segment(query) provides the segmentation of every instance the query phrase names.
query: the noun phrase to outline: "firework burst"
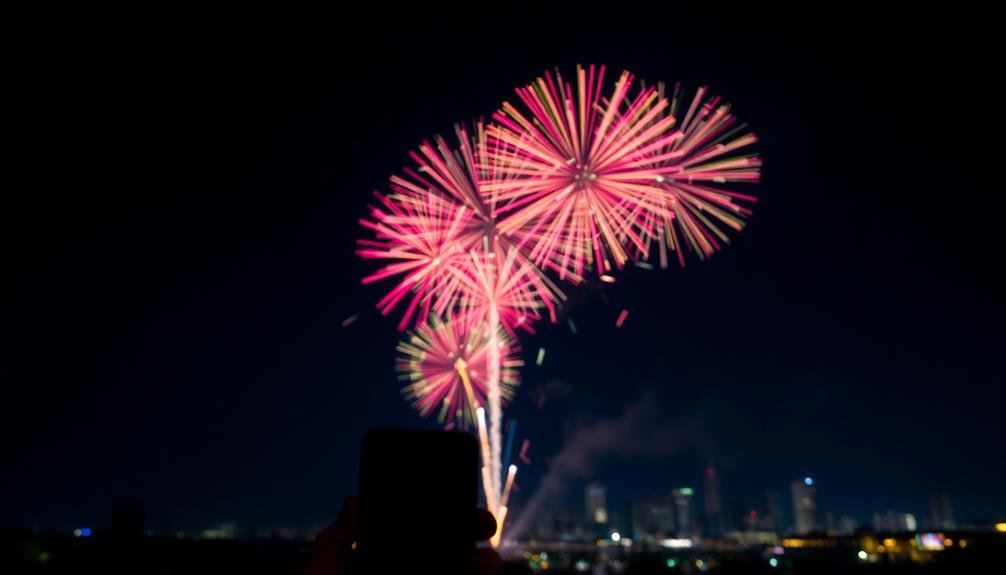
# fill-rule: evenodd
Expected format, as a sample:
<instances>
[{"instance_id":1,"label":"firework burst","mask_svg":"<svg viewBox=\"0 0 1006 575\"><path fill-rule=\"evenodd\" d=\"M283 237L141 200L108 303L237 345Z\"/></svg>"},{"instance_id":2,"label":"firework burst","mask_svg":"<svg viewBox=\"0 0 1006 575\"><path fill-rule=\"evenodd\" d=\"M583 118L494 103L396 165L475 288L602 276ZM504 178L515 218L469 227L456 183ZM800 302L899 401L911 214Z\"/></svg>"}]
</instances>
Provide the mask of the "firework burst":
<instances>
[{"instance_id":1,"label":"firework burst","mask_svg":"<svg viewBox=\"0 0 1006 575\"><path fill-rule=\"evenodd\" d=\"M554 323L556 316L556 303L554 286L530 261L520 256L516 248L511 247L505 254L498 248L494 250L472 250L469 254L469 260L460 275L464 298L458 302L461 316L469 323L475 325L486 322L492 323L494 315L502 327L513 336L519 328L534 334L533 324L545 312Z\"/></svg>"},{"instance_id":2,"label":"firework burst","mask_svg":"<svg viewBox=\"0 0 1006 575\"><path fill-rule=\"evenodd\" d=\"M696 91L690 103L686 105L680 85L676 85L666 114L677 119L677 132L680 136L669 141L666 146L656 151L656 164L660 170L657 187L662 191L659 197L664 209L647 214L650 219L640 228L654 233L648 238L657 244L661 267L667 267L668 251L675 252L680 265L685 265L684 246L703 260L730 242L724 227L740 232L752 211L745 205L756 201L756 197L729 189L729 185L755 183L759 180L761 161L757 154L738 152L757 142L756 135L746 131L746 125L738 123L729 106L716 97L709 97L705 86ZM663 85L658 85L658 91L663 98ZM650 255L644 251L643 257Z\"/></svg>"},{"instance_id":3,"label":"firework burst","mask_svg":"<svg viewBox=\"0 0 1006 575\"><path fill-rule=\"evenodd\" d=\"M493 334L485 323L472 329L470 323L451 317L442 319L434 315L425 323L418 326L397 347L399 354L396 366L402 380L410 382L403 388L403 393L424 417L436 412L439 421L446 424L450 419L463 426L474 422L475 409L485 404L489 393L489 375L492 368L491 346L495 345L499 353L499 381L502 400L509 401L519 383L518 369L523 363L519 358L519 349L515 341L504 332Z\"/></svg>"},{"instance_id":4,"label":"firework burst","mask_svg":"<svg viewBox=\"0 0 1006 575\"><path fill-rule=\"evenodd\" d=\"M361 219L360 224L374 233L376 239L359 239L357 253L361 258L389 260L393 262L361 280L366 284L395 276L405 275L376 305L383 315L387 315L411 293L412 297L398 327L404 331L418 308L422 308L419 317L428 316L434 300L449 301L459 298L460 280L455 270L458 265L463 265L468 256L465 241L469 236L473 221L471 211L433 190L416 191L413 183L397 176L391 178L392 195L374 194L381 206L371 208L371 219Z\"/></svg>"},{"instance_id":5,"label":"firework burst","mask_svg":"<svg viewBox=\"0 0 1006 575\"><path fill-rule=\"evenodd\" d=\"M487 161L497 166L497 177L482 187L493 199L501 231L513 237L535 263L555 270L564 280L582 276L586 265L594 265L600 275L622 265L630 259L626 244L643 253L654 230L645 226L668 215L656 180L666 168L660 166L664 153L681 134L671 129L677 119L665 111L669 104L654 88L642 88L632 97L633 75L623 71L608 97L602 97L605 68L577 67L575 84L565 82L560 74L546 74L534 83L516 90L524 111L506 101L493 118L498 123L488 127Z\"/></svg>"},{"instance_id":6,"label":"firework burst","mask_svg":"<svg viewBox=\"0 0 1006 575\"><path fill-rule=\"evenodd\" d=\"M510 237L497 230L494 198L480 189L484 181L502 181L506 178L495 163L478 160L485 156L486 133L481 122L475 123L472 135L461 125L455 127L459 146L453 150L441 136L423 143L410 155L417 167L403 169L404 176L393 176L390 181L391 195L374 194L381 205L371 208L371 217L362 219L359 223L377 237L359 240L357 253L361 258L391 260L385 267L362 280L366 284L394 276L404 276L378 303L379 310L386 315L411 294L411 299L398 327L403 331L415 317L425 317L432 313L442 315L461 305L469 315L487 316L485 303L498 302L505 327L510 331L519 326L530 330L530 322L541 317L536 310L545 309L553 321L555 305L565 297L555 284L516 247Z\"/></svg>"}]
</instances>

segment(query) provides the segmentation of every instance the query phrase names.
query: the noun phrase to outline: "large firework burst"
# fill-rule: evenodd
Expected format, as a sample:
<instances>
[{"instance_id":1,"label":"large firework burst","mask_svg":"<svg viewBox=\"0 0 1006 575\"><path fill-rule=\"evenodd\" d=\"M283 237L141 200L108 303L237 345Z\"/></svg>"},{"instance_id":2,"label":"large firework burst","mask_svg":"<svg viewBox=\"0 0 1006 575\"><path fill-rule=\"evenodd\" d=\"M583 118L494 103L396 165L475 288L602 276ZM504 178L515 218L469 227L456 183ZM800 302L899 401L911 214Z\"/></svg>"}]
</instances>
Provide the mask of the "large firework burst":
<instances>
[{"instance_id":1,"label":"large firework burst","mask_svg":"<svg viewBox=\"0 0 1006 575\"><path fill-rule=\"evenodd\" d=\"M482 186L493 199L503 232L513 235L535 263L556 270L561 278L581 276L585 266L592 263L600 275L629 260L626 243L643 253L654 230L645 227L667 212L656 184L662 172L660 150L667 148L682 135L672 130L676 118L664 112L669 104L654 88L643 88L630 97L634 82L631 73L623 72L607 97L602 96L605 68L577 67L575 84L567 83L560 74L545 74L530 85L516 90L524 111L506 101L493 118L498 123L488 127L487 159L497 164L501 177Z\"/></svg>"}]
</instances>

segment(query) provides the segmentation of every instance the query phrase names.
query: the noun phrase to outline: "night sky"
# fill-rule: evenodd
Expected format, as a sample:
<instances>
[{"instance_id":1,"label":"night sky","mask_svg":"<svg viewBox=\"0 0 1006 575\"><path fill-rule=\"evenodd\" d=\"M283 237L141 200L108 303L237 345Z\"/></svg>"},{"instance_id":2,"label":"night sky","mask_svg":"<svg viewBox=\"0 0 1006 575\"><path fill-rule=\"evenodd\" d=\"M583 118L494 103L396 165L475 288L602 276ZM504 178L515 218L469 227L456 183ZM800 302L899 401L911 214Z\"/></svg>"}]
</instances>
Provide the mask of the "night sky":
<instances>
[{"instance_id":1,"label":"night sky","mask_svg":"<svg viewBox=\"0 0 1006 575\"><path fill-rule=\"evenodd\" d=\"M532 466L521 468L519 501L527 501L554 456L579 435L644 403L651 414L615 448L598 449L563 489L568 503L580 502L586 480L606 482L616 513L626 501L700 483L708 462L720 469L724 501L756 506L767 488L787 493L789 481L810 474L818 481L819 509L868 521L873 511L896 510L927 518L929 492L949 491L960 521L1005 516L1006 468L1002 439L1006 348L1002 240L1003 194L991 150L1001 122L988 75L992 38L967 18L943 14L763 13L692 9L659 14L493 17L400 28L374 15L318 17L309 26L140 17L127 29L108 19L25 22L7 83L14 172L28 178L5 186L2 229L5 285L0 413L4 470L0 483L0 526L59 528L104 524L114 501L141 500L151 527L194 529L225 521L268 528L322 526L355 488L358 442L377 423L434 427L402 400L394 371L395 321L373 311L383 286L361 286L359 279L375 266L353 257L354 243L368 200L422 139L452 131L452 123L486 115L545 69L597 62L648 79L710 85L759 136L765 167L754 218L725 251L682 269L625 271L614 286L591 283L575 291L559 321L524 339L524 384L507 413L519 421L519 438L530 438ZM649 433L674 438L670 445L648 443ZM622 307L631 313L620 331L613 324ZM548 350L543 367L533 365L538 347Z\"/></svg>"}]
</instances>

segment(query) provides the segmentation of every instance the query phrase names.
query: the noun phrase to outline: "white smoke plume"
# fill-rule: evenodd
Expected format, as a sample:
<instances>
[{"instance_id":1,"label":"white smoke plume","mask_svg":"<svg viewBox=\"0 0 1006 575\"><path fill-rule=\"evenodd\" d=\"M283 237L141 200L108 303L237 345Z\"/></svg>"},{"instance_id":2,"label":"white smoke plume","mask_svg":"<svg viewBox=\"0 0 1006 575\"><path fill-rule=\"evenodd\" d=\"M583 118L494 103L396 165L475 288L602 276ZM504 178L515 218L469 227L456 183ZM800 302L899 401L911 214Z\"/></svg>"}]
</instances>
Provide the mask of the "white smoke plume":
<instances>
[{"instance_id":1,"label":"white smoke plume","mask_svg":"<svg viewBox=\"0 0 1006 575\"><path fill-rule=\"evenodd\" d=\"M710 436L706 433L708 417L702 414L696 414L673 422L662 414L661 399L657 393L648 391L616 417L597 420L576 428L561 451L548 461L548 469L537 489L524 506L507 536L514 538L521 538L540 512L561 501L563 493L569 484L588 477L603 459L611 456L634 457L652 457L665 456L685 445L705 447Z\"/></svg>"}]
</instances>

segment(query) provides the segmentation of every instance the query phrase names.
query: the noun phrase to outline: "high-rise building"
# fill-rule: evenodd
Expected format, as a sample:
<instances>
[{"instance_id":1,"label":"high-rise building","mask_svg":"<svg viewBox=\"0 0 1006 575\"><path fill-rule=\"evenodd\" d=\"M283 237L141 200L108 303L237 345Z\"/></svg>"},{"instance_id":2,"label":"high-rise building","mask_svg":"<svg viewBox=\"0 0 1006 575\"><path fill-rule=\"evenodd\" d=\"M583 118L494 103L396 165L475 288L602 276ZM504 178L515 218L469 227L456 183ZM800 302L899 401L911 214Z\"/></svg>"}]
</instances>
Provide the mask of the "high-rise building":
<instances>
[{"instance_id":1,"label":"high-rise building","mask_svg":"<svg viewBox=\"0 0 1006 575\"><path fill-rule=\"evenodd\" d=\"M696 532L695 526L693 498L694 496L694 490L690 487L681 487L672 491L672 498L674 503L675 513L675 531L678 538L692 538Z\"/></svg>"},{"instance_id":2,"label":"high-rise building","mask_svg":"<svg viewBox=\"0 0 1006 575\"><path fill-rule=\"evenodd\" d=\"M718 477L714 468L710 466L705 471L704 489L705 523L705 533L711 537L719 537L723 535L724 529L724 517Z\"/></svg>"},{"instance_id":3,"label":"high-rise building","mask_svg":"<svg viewBox=\"0 0 1006 575\"><path fill-rule=\"evenodd\" d=\"M564 541L577 541L583 539L585 535L585 531L583 527L583 522L580 514L577 509L578 506L573 505L564 509L558 514L556 524L556 530L560 539Z\"/></svg>"},{"instance_id":4,"label":"high-rise building","mask_svg":"<svg viewBox=\"0 0 1006 575\"><path fill-rule=\"evenodd\" d=\"M873 526L875 531L892 532L915 532L918 526L914 514L889 511L885 514L874 513Z\"/></svg>"},{"instance_id":5,"label":"high-rise building","mask_svg":"<svg viewBox=\"0 0 1006 575\"><path fill-rule=\"evenodd\" d=\"M744 530L746 511L744 505L736 501L732 501L728 503L724 516L725 532L739 532Z\"/></svg>"},{"instance_id":6,"label":"high-rise building","mask_svg":"<svg viewBox=\"0 0 1006 575\"><path fill-rule=\"evenodd\" d=\"M765 494L763 502L763 517L761 527L764 531L779 533L783 531L785 525L782 512L782 508L779 503L781 497L774 491L768 490Z\"/></svg>"},{"instance_id":7,"label":"high-rise building","mask_svg":"<svg viewBox=\"0 0 1006 575\"><path fill-rule=\"evenodd\" d=\"M838 529L839 535L850 535L854 533L859 526L855 520L848 516L843 515L839 518Z\"/></svg>"},{"instance_id":8,"label":"high-rise building","mask_svg":"<svg viewBox=\"0 0 1006 575\"><path fill-rule=\"evenodd\" d=\"M813 479L808 476L800 480L791 482L791 491L795 528L796 534L807 534L817 529L816 510L816 490Z\"/></svg>"},{"instance_id":9,"label":"high-rise building","mask_svg":"<svg viewBox=\"0 0 1006 575\"><path fill-rule=\"evenodd\" d=\"M946 529L948 530L956 528L956 521L948 493L943 492L938 493L934 493L930 495L930 521L932 529Z\"/></svg>"},{"instance_id":10,"label":"high-rise building","mask_svg":"<svg viewBox=\"0 0 1006 575\"><path fill-rule=\"evenodd\" d=\"M635 503L632 510L633 536L635 540L647 543L654 543L661 539L670 538L675 535L675 513L674 500L669 496L663 495L654 497Z\"/></svg>"},{"instance_id":11,"label":"high-rise building","mask_svg":"<svg viewBox=\"0 0 1006 575\"><path fill-rule=\"evenodd\" d=\"M590 525L606 525L608 522L608 513L606 503L606 486L595 482L588 485L585 489L585 502L586 522Z\"/></svg>"}]
</instances>

